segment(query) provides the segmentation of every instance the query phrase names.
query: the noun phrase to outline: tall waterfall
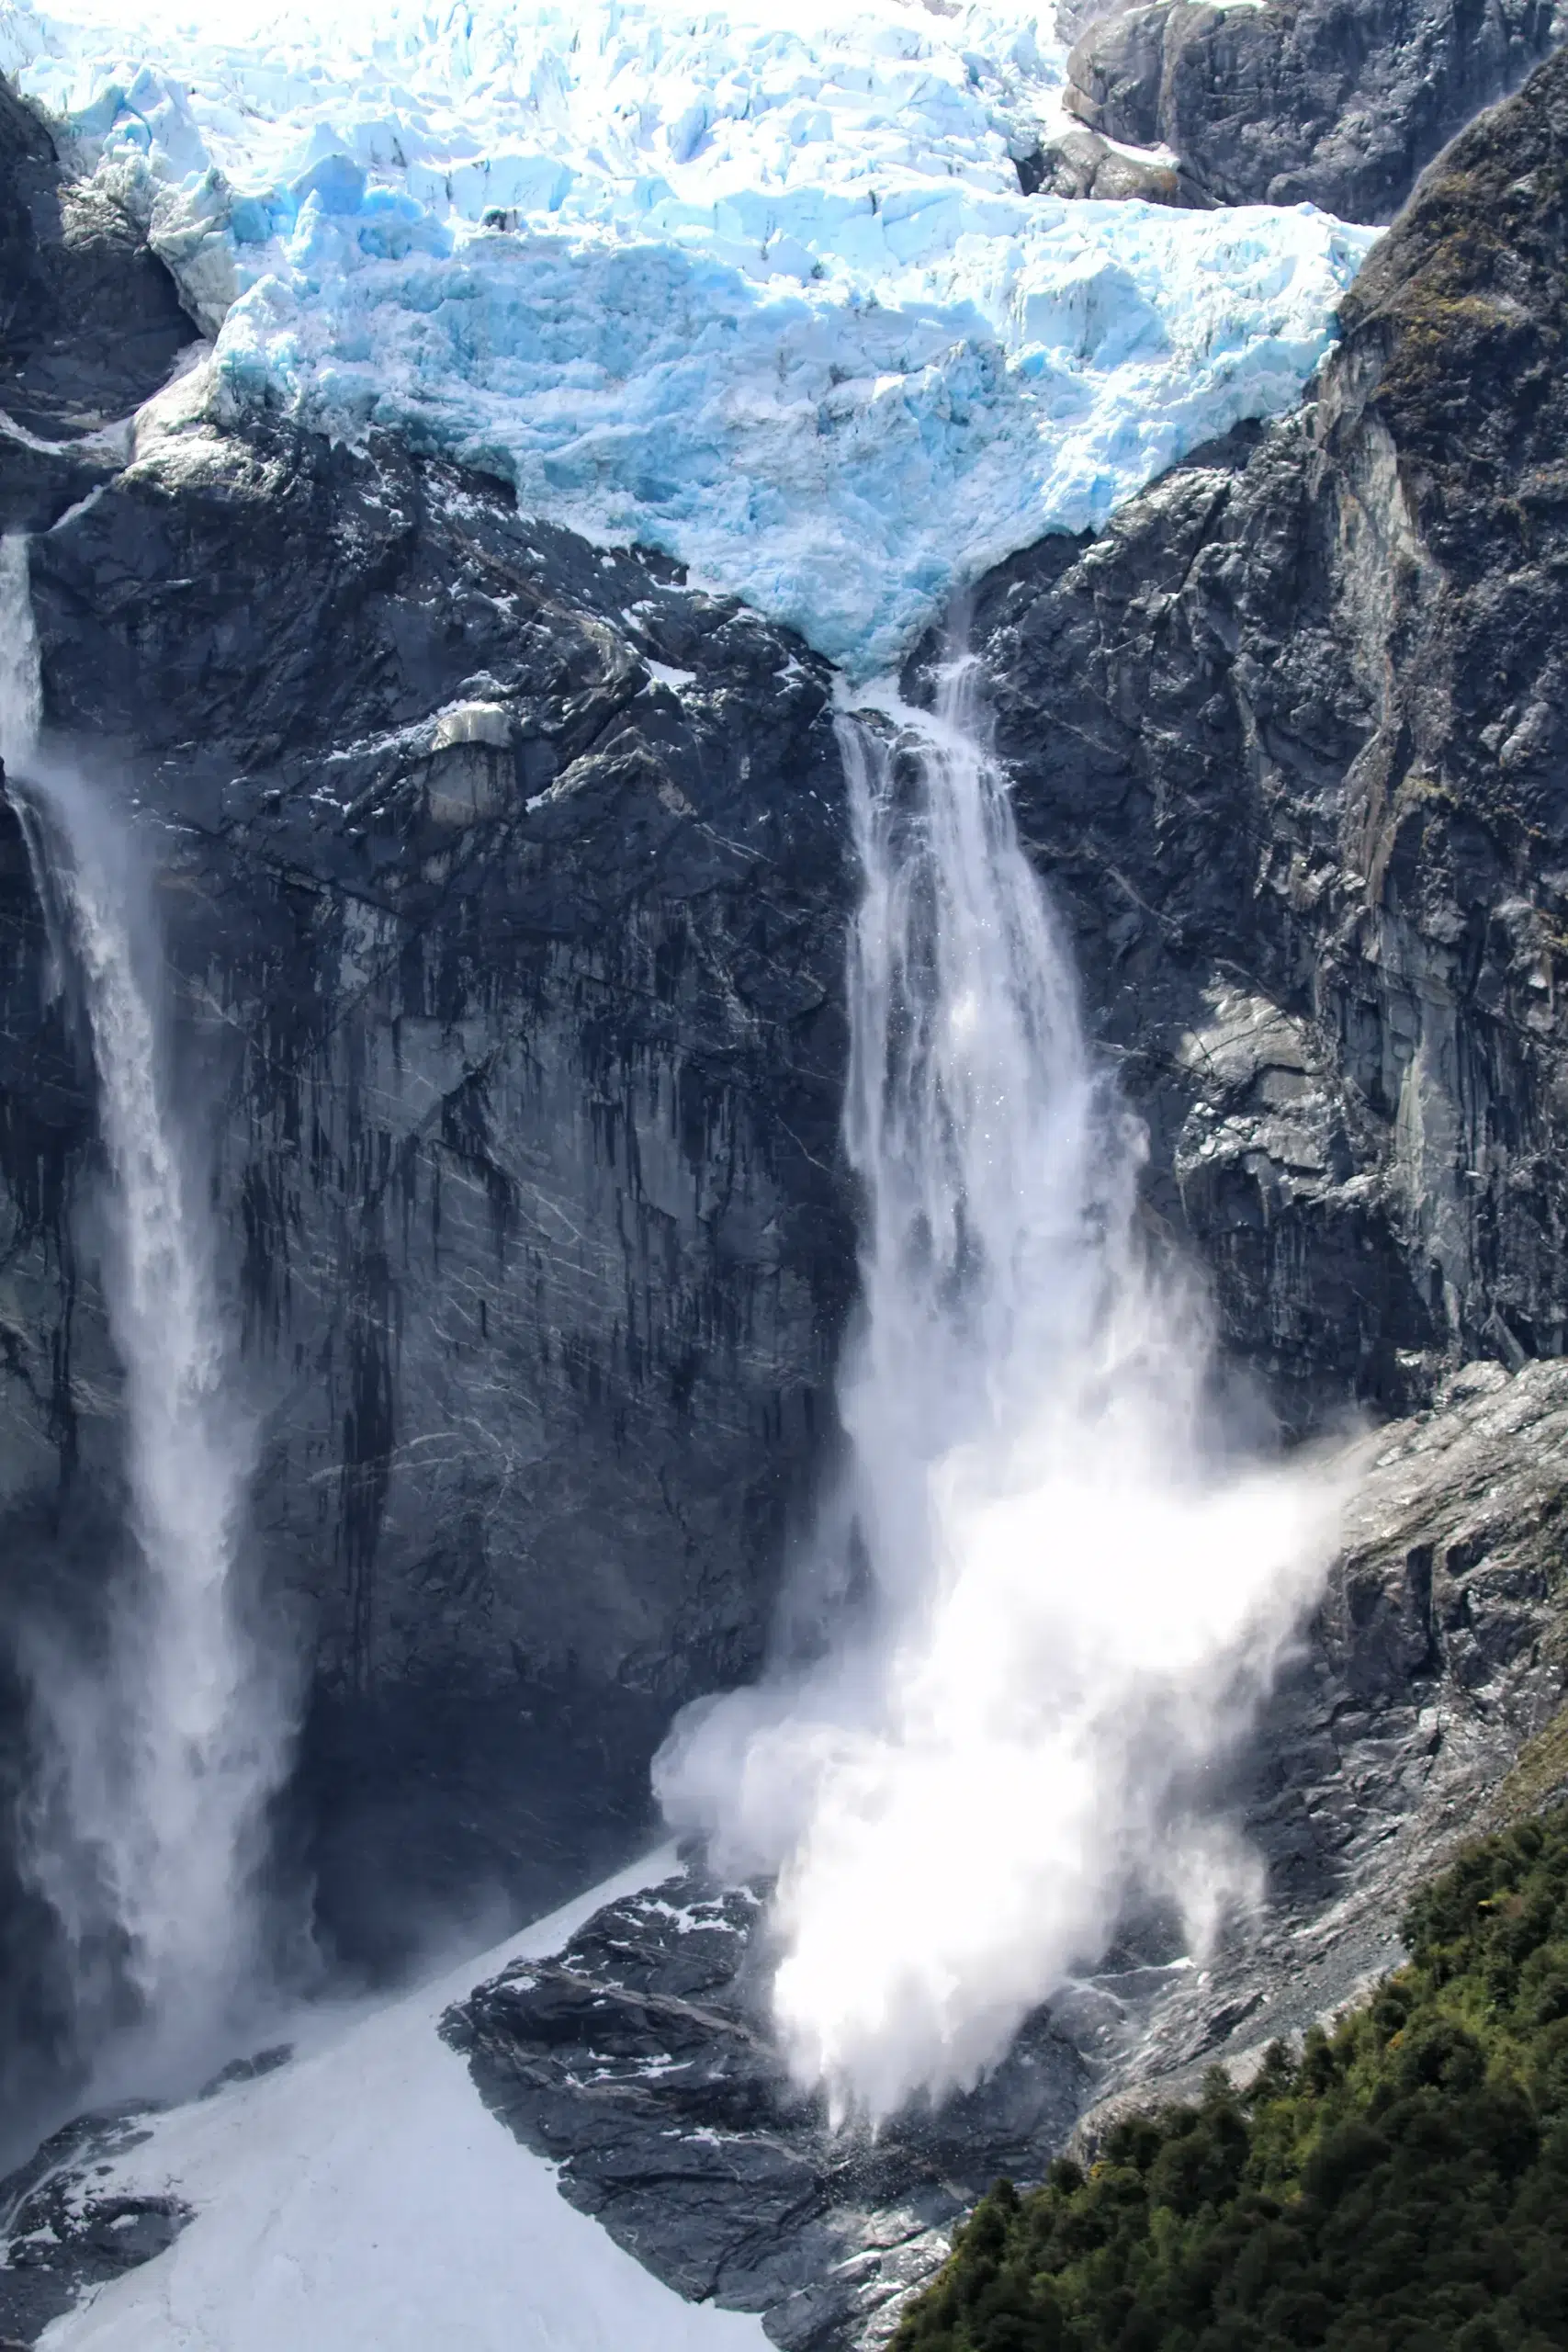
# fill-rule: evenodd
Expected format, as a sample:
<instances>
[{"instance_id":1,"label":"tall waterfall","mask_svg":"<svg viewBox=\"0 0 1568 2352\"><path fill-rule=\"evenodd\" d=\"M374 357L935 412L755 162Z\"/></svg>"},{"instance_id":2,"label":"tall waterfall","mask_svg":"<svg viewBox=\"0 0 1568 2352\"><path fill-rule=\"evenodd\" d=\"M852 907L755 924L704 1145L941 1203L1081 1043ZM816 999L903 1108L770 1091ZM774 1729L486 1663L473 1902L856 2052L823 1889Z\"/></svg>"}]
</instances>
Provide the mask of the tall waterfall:
<instances>
[{"instance_id":1,"label":"tall waterfall","mask_svg":"<svg viewBox=\"0 0 1568 2352\"><path fill-rule=\"evenodd\" d=\"M203 2056L247 1970L254 1926L247 1894L263 1806L282 1775L285 1711L242 1616L237 1570L253 1437L229 1381L212 1216L180 1128L160 1001L161 943L137 845L100 796L39 745L40 700L26 540L8 537L0 551L0 744L63 972L74 978L90 1034L108 1177L105 1281L111 1335L123 1366L130 1529L136 1555L111 1592L106 1644L94 1655L39 1640L29 1659L41 1737L40 1781L29 1810L28 1866L80 1952L116 1945L148 2040Z\"/></svg>"},{"instance_id":2,"label":"tall waterfall","mask_svg":"<svg viewBox=\"0 0 1568 2352\"><path fill-rule=\"evenodd\" d=\"M1145 1246L1136 1200L1144 1136L1087 1046L1068 951L1019 842L1007 785L977 724L972 662L945 670L934 716L897 705L840 727L864 888L849 954L852 1051L843 1132L863 1192L862 1315L840 1376L840 1414L849 1442L848 1544L814 1563L825 1641L815 1658L782 1662L761 1685L688 1710L655 1766L670 1819L709 1835L721 1868L778 1871L776 2018L798 2075L826 2084L838 2106L883 2116L917 2092L966 2084L998 2056L1026 2012L1102 1950L1128 1900L1158 1894L1179 1901L1198 1939L1254 1878L1245 1849L1203 1802L1203 1778L1244 1727L1318 1584L1331 1515L1321 1489L1277 1468L1227 1466L1210 1400L1212 1351L1200 1291Z\"/></svg>"}]
</instances>

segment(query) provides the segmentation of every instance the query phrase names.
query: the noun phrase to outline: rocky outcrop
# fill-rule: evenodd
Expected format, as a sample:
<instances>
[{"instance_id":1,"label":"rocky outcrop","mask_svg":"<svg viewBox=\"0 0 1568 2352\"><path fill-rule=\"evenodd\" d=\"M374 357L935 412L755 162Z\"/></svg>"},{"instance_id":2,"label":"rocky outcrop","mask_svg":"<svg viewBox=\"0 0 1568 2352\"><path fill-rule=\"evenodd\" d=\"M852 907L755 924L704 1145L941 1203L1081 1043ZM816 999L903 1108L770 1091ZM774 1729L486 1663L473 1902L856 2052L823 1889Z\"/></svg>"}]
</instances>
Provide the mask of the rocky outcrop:
<instances>
[{"instance_id":1,"label":"rocky outcrop","mask_svg":"<svg viewBox=\"0 0 1568 2352\"><path fill-rule=\"evenodd\" d=\"M1568 30L1551 0L1308 0L1303 5L1195 6L1192 0L1156 0L1156 5L1112 9L1084 25L1070 57L1066 104L1090 130L1139 147L1165 146L1176 154L1182 175L1214 202L1312 202L1345 219L1384 223L1405 201L1421 170L1477 111L1514 89Z\"/></svg>"},{"instance_id":2,"label":"rocky outcrop","mask_svg":"<svg viewBox=\"0 0 1568 2352\"><path fill-rule=\"evenodd\" d=\"M1459 1840L1509 1817L1515 1764L1560 1716L1568 1689L1568 1366L1537 1363L1512 1376L1483 1362L1454 1374L1433 1408L1361 1442L1340 1556L1305 1650L1282 1680L1235 1784L1242 1819L1269 1868L1269 1911L1201 1973L1176 1982L1144 2031L1113 2054L1099 2098L1187 2090L1216 2057L1244 2075L1271 2040L1333 2012L1398 1960L1397 1922L1405 1899ZM1545 1782L1531 1792L1539 1804L1558 1792Z\"/></svg>"},{"instance_id":3,"label":"rocky outcrop","mask_svg":"<svg viewBox=\"0 0 1568 2352\"><path fill-rule=\"evenodd\" d=\"M838 1305L823 1231L837 1113L839 940L845 889L828 673L749 612L683 590L669 569L525 522L498 488L413 462L391 444L361 459L285 435L233 437L197 414L142 422L135 460L96 503L35 543L32 570L49 715L123 751L125 783L161 812L167 930L204 1018L223 1106L219 1173L243 1250L241 1278L249 1357L270 1390L261 1517L280 1551L309 1554L327 1527L343 1575L322 1638L329 1676L355 1687L422 1662L446 1679L481 1651L527 1679L543 1666L659 1688L690 1644L748 1654L763 1599L744 1530L762 1531L808 1438Z\"/></svg>"},{"instance_id":4,"label":"rocky outcrop","mask_svg":"<svg viewBox=\"0 0 1568 2352\"><path fill-rule=\"evenodd\" d=\"M1179 209L1211 209L1214 201L1184 172L1155 156L1131 156L1092 130L1071 131L1046 142L1019 160L1017 169L1025 194L1042 194L1066 199L1141 200Z\"/></svg>"},{"instance_id":5,"label":"rocky outcrop","mask_svg":"<svg viewBox=\"0 0 1568 2352\"><path fill-rule=\"evenodd\" d=\"M0 81L0 368L5 387L0 412L0 528L39 527L124 463L124 430L134 409L163 383L197 331L181 308L173 281L129 213L106 190L79 182L62 170L51 138L40 119Z\"/></svg>"},{"instance_id":6,"label":"rocky outcrop","mask_svg":"<svg viewBox=\"0 0 1568 2352\"><path fill-rule=\"evenodd\" d=\"M790 2352L824 2352L849 2342L881 2341L900 2299L942 2259L953 2221L1001 2172L1026 2169L1035 2148L1060 2141L1083 2101L1086 2071L1077 2052L1043 2014L1024 2033L1005 2065L974 2094L895 2121L872 2142L854 2126L834 2126L822 2101L790 2084L770 2032L761 1891L716 1886L696 1869L600 1911L554 1962L519 1962L448 2013L442 2030L467 2055L479 2094L526 2145L558 2165L561 2191L669 2285L691 2299L762 2314L769 2336Z\"/></svg>"},{"instance_id":7,"label":"rocky outcrop","mask_svg":"<svg viewBox=\"0 0 1568 2352\"><path fill-rule=\"evenodd\" d=\"M152 2109L131 2106L79 2118L51 2136L24 2165L0 2180L0 2347L30 2346L86 2291L164 2253L191 2216L189 2208L173 2195L125 2195L104 2191L98 2177L148 2136L145 2126Z\"/></svg>"},{"instance_id":8,"label":"rocky outcrop","mask_svg":"<svg viewBox=\"0 0 1568 2352\"><path fill-rule=\"evenodd\" d=\"M1398 1961L1397 1924L1405 1897L1448 1845L1495 1815L1509 1762L1562 1703L1568 1679L1562 1538L1568 1520L1568 1367L1533 1364L1514 1377L1485 1363L1457 1374L1436 1409L1359 1442L1341 1470L1358 1476L1343 1551L1312 1633L1237 1772L1231 1798L1269 1871L1267 1907L1197 1961L1171 1941L1168 1923L1131 1923L1116 1950L1034 2016L998 2070L971 2095L904 2114L871 2141L789 2085L767 2030L768 1939L761 1890L718 1888L696 1872L601 1911L554 1962L519 1962L448 2015L447 2037L467 2052L479 2093L526 2144L560 2165L561 2189L667 2282L692 2297L762 2313L767 2334L788 2352L837 2352L885 2343L905 2298L943 2258L953 2221L998 2173L1033 2180L1066 2145L1088 2146L1125 2102L1187 2089L1215 2062L1246 2075L1272 2039L1296 2036Z\"/></svg>"},{"instance_id":9,"label":"rocky outcrop","mask_svg":"<svg viewBox=\"0 0 1568 2352\"><path fill-rule=\"evenodd\" d=\"M1484 1351L1513 1363L1564 1346L1564 1246L1563 797L1564 336L1568 334L1568 60L1559 57L1455 143L1357 281L1315 400L1283 426L1243 433L1164 480L1091 543L1045 542L983 583L975 616L1025 836L1071 920L1090 1003L1153 1131L1150 1202L1199 1241L1232 1336L1268 1363L1289 1410L1353 1389L1390 1408L1423 1392L1443 1358Z\"/></svg>"}]
</instances>

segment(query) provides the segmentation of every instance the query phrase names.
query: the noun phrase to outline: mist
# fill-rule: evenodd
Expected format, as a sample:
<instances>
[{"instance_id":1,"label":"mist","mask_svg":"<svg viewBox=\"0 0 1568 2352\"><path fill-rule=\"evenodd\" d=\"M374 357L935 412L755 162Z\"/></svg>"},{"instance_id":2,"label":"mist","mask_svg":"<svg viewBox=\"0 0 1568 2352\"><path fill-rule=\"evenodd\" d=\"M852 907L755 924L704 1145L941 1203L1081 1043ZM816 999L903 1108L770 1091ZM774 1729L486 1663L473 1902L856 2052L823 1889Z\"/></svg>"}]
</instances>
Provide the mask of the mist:
<instances>
[{"instance_id":1,"label":"mist","mask_svg":"<svg viewBox=\"0 0 1568 2352\"><path fill-rule=\"evenodd\" d=\"M1196 1951L1259 1892L1258 1865L1212 1793L1318 1593L1333 1542L1337 1498L1319 1467L1243 1459L1218 1398L1211 1318L1197 1280L1148 1238L1137 1204L1144 1133L1086 1040L1070 953L1018 840L1006 779L987 748L970 660L945 668L933 715L884 700L840 725L863 888L848 961L852 1041L843 1139L862 1191L861 1309L839 1376L847 1462L765 1680L685 1711L655 1763L655 1786L672 1827L705 1836L722 1871L777 1873L775 2021L793 2071L844 2114L882 2120L913 2098L969 2085L1001 2055L1026 2013L1097 1957L1136 1904L1174 1904Z\"/></svg>"}]
</instances>

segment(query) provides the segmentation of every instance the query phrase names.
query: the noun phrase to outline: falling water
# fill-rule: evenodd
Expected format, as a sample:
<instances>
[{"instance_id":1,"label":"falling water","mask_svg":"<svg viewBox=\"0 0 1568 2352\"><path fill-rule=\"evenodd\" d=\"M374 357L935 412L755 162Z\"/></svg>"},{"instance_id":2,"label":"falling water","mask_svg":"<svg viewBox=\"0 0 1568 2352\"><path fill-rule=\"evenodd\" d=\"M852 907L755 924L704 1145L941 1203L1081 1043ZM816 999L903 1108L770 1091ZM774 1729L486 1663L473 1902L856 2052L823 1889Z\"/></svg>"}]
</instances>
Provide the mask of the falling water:
<instances>
[{"instance_id":1,"label":"falling water","mask_svg":"<svg viewBox=\"0 0 1568 2352\"><path fill-rule=\"evenodd\" d=\"M110 1330L124 1370L130 1529L137 1555L111 1592L107 1650L90 1665L54 1644L37 1647L30 1665L42 1737L41 1780L30 1810L29 1867L79 1952L117 1942L147 2041L201 2053L244 1976L252 1935L247 1894L262 1807L282 1773L284 1713L240 1618L235 1570L252 1455L251 1434L228 1383L211 1216L184 1154L155 982L161 961L150 893L134 844L98 795L39 746L40 700L26 540L9 536L0 549L0 746L64 970L75 976L90 1033L109 1180L106 1283Z\"/></svg>"},{"instance_id":2,"label":"falling water","mask_svg":"<svg viewBox=\"0 0 1568 2352\"><path fill-rule=\"evenodd\" d=\"M21 534L8 533L0 538L0 756L8 769L23 765L35 751L41 722L41 689L38 648L31 607L28 539Z\"/></svg>"},{"instance_id":3,"label":"falling water","mask_svg":"<svg viewBox=\"0 0 1568 2352\"><path fill-rule=\"evenodd\" d=\"M1201 1778L1244 1727L1317 1584L1331 1516L1322 1489L1280 1469L1225 1467L1214 1425L1210 1338L1197 1285L1147 1248L1137 1213L1143 1134L1087 1046L1067 947L1019 843L1007 784L977 726L972 662L946 669L934 716L896 703L840 729L864 888L849 955L852 1048L843 1132L863 1194L862 1316L840 1378L852 1536L815 1578L839 1593L821 1656L779 1666L762 1685L687 1711L656 1765L656 1781L671 1821L709 1835L722 1867L778 1871L776 2018L797 2074L873 2117L973 2078L1001 2052L1026 2011L1103 1948L1128 1900L1156 1893L1176 1899L1198 1939L1253 1883L1247 1855L1201 1803Z\"/></svg>"}]
</instances>

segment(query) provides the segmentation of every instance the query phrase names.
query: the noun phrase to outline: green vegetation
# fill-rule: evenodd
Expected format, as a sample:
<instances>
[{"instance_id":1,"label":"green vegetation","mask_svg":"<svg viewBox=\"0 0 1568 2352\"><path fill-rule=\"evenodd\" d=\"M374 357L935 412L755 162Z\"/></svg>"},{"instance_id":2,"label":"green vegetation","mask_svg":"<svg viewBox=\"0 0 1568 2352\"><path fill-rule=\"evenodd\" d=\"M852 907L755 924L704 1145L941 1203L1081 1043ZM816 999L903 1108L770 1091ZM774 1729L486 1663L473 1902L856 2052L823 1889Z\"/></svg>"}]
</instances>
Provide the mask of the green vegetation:
<instances>
[{"instance_id":1,"label":"green vegetation","mask_svg":"<svg viewBox=\"0 0 1568 2352\"><path fill-rule=\"evenodd\" d=\"M904 2318L893 2352L1280 2352L1305 2346L1342 2352L1556 2352L1568 2342L1568 1809L1476 1844L1415 1901L1404 1928L1412 1960L1330 2035L1314 2030L1298 2061L1278 2044L1245 2094L1214 2071L1200 2101L1119 2121L1089 2172L1060 2160L1043 2188L1022 2196L1003 2181L976 2208L940 2279Z\"/></svg>"},{"instance_id":2,"label":"green vegetation","mask_svg":"<svg viewBox=\"0 0 1568 2352\"><path fill-rule=\"evenodd\" d=\"M1522 1748L1513 1767L1497 1792L1496 1805L1499 1817L1507 1820L1539 1810L1548 1802L1553 1802L1568 1779L1568 1709L1564 1709L1550 1720L1544 1728Z\"/></svg>"}]
</instances>

